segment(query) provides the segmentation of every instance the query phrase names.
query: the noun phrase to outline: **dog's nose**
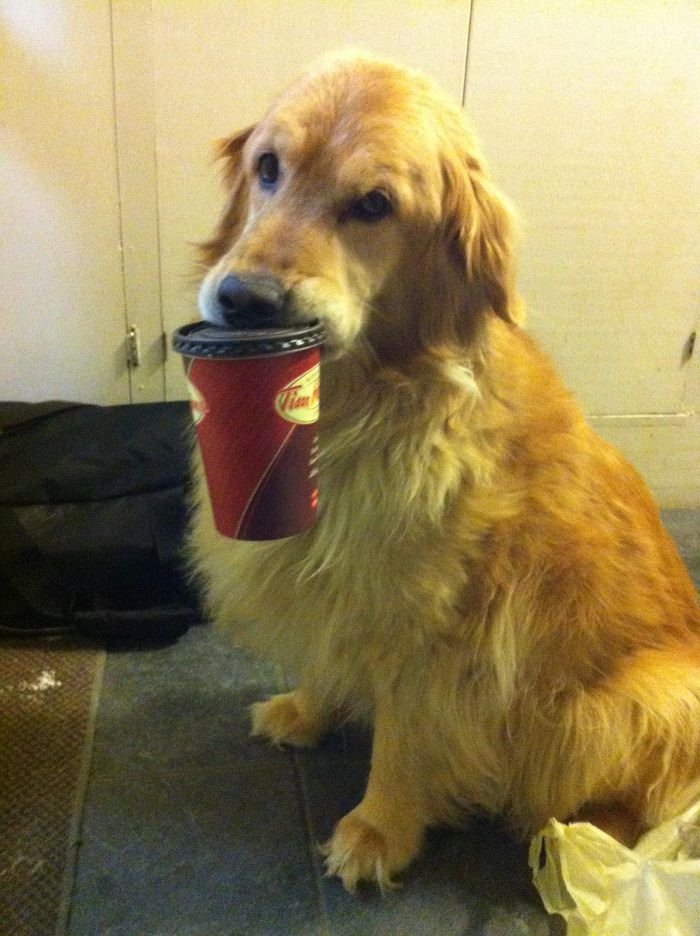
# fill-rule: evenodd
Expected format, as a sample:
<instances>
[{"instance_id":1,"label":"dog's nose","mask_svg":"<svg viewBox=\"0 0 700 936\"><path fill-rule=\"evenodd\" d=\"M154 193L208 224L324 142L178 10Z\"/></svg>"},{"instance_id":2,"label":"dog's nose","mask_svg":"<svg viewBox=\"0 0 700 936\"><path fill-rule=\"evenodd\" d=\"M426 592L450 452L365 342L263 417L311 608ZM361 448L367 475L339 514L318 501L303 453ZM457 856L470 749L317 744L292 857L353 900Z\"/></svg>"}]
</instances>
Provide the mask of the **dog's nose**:
<instances>
[{"instance_id":1,"label":"dog's nose","mask_svg":"<svg viewBox=\"0 0 700 936\"><path fill-rule=\"evenodd\" d=\"M249 328L280 324L285 303L286 291L281 282L273 276L259 275L240 277L229 274L220 283L217 290L217 298L223 318L228 325L236 327Z\"/></svg>"}]
</instances>

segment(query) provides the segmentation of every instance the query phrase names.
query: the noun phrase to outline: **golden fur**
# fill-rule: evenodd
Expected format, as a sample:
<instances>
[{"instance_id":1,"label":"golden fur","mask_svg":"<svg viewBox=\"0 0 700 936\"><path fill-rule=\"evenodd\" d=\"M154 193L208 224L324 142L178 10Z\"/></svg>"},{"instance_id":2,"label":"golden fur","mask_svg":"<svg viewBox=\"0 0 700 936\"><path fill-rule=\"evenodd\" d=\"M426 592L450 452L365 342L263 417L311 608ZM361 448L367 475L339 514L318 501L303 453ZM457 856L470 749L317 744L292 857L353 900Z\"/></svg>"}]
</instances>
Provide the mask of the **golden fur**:
<instances>
[{"instance_id":1,"label":"golden fur","mask_svg":"<svg viewBox=\"0 0 700 936\"><path fill-rule=\"evenodd\" d=\"M292 319L321 318L330 337L322 369L320 441L321 503L317 526L296 538L264 543L236 542L215 534L202 479L191 539L193 564L204 583L210 614L242 644L293 669L300 688L252 707L254 732L280 742L309 746L342 717L366 717L373 725L372 765L365 797L338 825L327 847L327 867L351 889L363 878L385 885L416 856L428 825L457 821L472 808L505 815L517 831L530 835L549 818L588 817L629 840L683 807L700 775L700 615L695 591L641 479L619 454L592 432L549 361L518 325L508 210L487 177L461 113L426 78L387 63L350 54L320 63L287 90L258 125L221 144L230 196L214 236L202 249L206 270L200 301L205 317L215 317L216 286L227 273L266 273L278 277L289 291ZM356 217L351 206L374 189L390 196L392 212L374 223ZM258 156L274 151L282 173L274 191L264 190L254 175Z\"/></svg>"}]
</instances>

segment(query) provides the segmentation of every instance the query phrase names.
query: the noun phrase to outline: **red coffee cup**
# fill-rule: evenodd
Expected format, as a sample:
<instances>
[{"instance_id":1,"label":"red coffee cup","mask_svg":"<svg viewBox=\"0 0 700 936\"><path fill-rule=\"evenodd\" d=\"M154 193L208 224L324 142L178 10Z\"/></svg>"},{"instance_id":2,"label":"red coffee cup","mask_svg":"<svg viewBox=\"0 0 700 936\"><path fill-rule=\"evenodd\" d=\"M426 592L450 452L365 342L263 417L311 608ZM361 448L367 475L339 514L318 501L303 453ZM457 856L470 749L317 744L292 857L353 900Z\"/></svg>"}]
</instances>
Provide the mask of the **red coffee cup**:
<instances>
[{"instance_id":1,"label":"red coffee cup","mask_svg":"<svg viewBox=\"0 0 700 936\"><path fill-rule=\"evenodd\" d=\"M216 528L224 536L242 540L270 540L293 536L311 527L315 522L318 497L317 476L320 346L325 338L322 326L316 323L289 329L228 330L201 321L176 330L172 346L183 356L192 402L192 411Z\"/></svg>"}]
</instances>

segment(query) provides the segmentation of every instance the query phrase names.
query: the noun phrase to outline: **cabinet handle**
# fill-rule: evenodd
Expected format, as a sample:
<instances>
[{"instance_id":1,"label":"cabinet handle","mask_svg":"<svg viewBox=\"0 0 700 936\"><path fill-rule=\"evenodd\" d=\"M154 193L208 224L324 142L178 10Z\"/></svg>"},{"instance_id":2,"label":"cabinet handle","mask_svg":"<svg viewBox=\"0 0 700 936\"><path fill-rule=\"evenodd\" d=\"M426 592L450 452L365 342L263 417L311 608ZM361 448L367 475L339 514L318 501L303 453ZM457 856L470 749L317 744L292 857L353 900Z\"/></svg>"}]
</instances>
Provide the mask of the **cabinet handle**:
<instances>
[{"instance_id":1,"label":"cabinet handle","mask_svg":"<svg viewBox=\"0 0 700 936\"><path fill-rule=\"evenodd\" d=\"M130 325L128 329L126 341L127 345L127 362L129 367L134 368L138 367L142 363L140 337L139 332L135 325Z\"/></svg>"}]
</instances>

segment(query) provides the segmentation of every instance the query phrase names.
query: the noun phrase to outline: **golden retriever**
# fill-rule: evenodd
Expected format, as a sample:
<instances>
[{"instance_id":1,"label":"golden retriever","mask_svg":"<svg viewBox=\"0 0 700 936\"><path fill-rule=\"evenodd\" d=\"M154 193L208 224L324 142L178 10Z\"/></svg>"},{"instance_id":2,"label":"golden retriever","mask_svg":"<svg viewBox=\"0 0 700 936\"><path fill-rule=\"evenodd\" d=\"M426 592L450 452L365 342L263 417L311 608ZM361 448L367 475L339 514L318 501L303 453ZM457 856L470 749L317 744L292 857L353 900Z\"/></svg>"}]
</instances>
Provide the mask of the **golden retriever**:
<instances>
[{"instance_id":1,"label":"golden retriever","mask_svg":"<svg viewBox=\"0 0 700 936\"><path fill-rule=\"evenodd\" d=\"M310 746L343 718L368 719L374 729L371 766L365 797L338 825L326 848L327 869L352 890L364 878L386 887L416 857L428 826L459 821L472 809L503 815L521 835L536 832L549 817L590 819L627 842L685 806L700 780L700 613L695 591L640 476L590 429L546 356L522 330L514 277L509 211L488 178L461 111L425 77L387 62L352 53L323 59L283 93L259 123L221 144L229 196L214 235L201 249L206 269L199 301L204 318L219 324L286 324L320 318L329 334L322 365L320 440L321 501L317 525L300 536L269 542L236 542L216 534L202 478L189 547L213 619L232 630L236 641L293 669L299 688L253 706L253 732L277 742Z\"/></svg>"}]
</instances>

